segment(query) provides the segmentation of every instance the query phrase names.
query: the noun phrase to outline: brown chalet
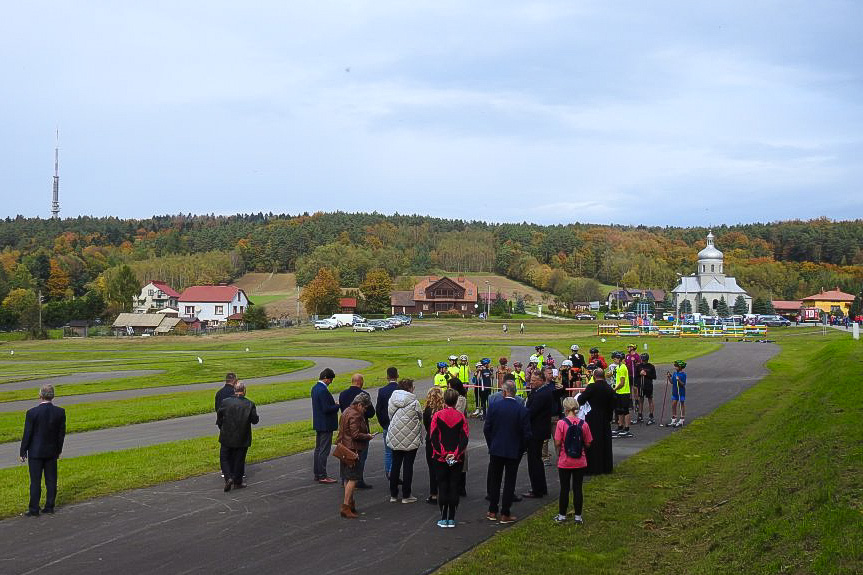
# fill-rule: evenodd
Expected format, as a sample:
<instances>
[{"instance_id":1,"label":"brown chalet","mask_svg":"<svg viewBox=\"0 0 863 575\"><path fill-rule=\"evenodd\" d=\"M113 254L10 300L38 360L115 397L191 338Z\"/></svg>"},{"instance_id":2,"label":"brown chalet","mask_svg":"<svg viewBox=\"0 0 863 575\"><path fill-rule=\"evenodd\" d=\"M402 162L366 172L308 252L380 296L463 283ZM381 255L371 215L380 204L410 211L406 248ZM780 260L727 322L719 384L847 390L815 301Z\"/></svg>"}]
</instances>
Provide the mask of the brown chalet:
<instances>
[{"instance_id":1,"label":"brown chalet","mask_svg":"<svg viewBox=\"0 0 863 575\"><path fill-rule=\"evenodd\" d=\"M453 279L446 277L428 276L419 281L415 286L413 291L399 291L391 293L391 303L392 313L415 314L421 313L426 315L438 312L447 312L451 310L455 313L462 314L475 314L477 310L476 306L478 299L476 284L463 277Z\"/></svg>"}]
</instances>

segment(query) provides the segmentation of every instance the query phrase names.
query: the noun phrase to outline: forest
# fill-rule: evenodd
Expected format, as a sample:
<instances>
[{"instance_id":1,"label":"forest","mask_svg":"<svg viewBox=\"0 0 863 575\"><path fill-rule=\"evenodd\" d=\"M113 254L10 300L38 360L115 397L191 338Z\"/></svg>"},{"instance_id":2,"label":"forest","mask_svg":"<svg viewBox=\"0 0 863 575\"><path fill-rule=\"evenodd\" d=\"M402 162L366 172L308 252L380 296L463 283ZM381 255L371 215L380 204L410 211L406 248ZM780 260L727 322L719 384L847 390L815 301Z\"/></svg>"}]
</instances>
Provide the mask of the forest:
<instances>
[{"instance_id":1,"label":"forest","mask_svg":"<svg viewBox=\"0 0 863 575\"><path fill-rule=\"evenodd\" d=\"M178 290L196 284L227 283L249 271L296 272L298 285L307 286L321 268L329 268L342 288L360 287L370 272L383 270L391 277L437 271L499 273L553 294L562 302L592 299L598 282L626 287L671 289L676 283L676 274L691 273L708 231L705 227L608 226L576 223L547 226L528 223L494 223L418 216L336 212L294 215L257 213L228 216L181 214L135 219L81 217L56 220L18 217L0 221L0 330L26 323L33 302L41 292L48 317L57 322L106 316L126 308L125 294L133 282L165 281ZM717 247L725 253L726 270L753 296L768 299L797 299L827 287L859 294L863 285L863 220L835 221L823 219L713 227Z\"/></svg>"}]
</instances>

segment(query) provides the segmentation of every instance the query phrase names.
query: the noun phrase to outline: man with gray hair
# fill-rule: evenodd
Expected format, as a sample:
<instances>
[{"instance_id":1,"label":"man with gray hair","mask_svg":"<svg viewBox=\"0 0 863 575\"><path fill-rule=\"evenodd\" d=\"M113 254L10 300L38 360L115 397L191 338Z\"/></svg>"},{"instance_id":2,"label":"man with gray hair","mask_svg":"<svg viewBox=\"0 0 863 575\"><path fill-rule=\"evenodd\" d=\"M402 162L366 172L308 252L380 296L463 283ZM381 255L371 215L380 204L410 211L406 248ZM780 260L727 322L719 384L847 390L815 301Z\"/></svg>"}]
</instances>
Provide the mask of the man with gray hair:
<instances>
[{"instance_id":1,"label":"man with gray hair","mask_svg":"<svg viewBox=\"0 0 863 575\"><path fill-rule=\"evenodd\" d=\"M252 434L251 425L259 422L255 404L245 397L245 384L239 380L234 386L235 395L223 400L217 413L217 425L220 430L219 440L221 445L220 454L220 461L225 482L224 491L246 487L242 480L244 475L246 454L251 444Z\"/></svg>"},{"instance_id":2,"label":"man with gray hair","mask_svg":"<svg viewBox=\"0 0 863 575\"><path fill-rule=\"evenodd\" d=\"M487 515L487 520L503 523L510 523L516 520L509 511L513 501L519 463L532 435L530 416L527 409L515 400L516 385L514 381L507 379L502 384L503 398L489 405L483 429L490 456L487 481L489 508ZM503 493L501 505L498 505L501 499L501 484L503 480Z\"/></svg>"},{"instance_id":3,"label":"man with gray hair","mask_svg":"<svg viewBox=\"0 0 863 575\"><path fill-rule=\"evenodd\" d=\"M24 514L29 517L37 517L40 512L41 487L42 475L44 474L46 493L46 502L41 511L45 513L54 514L57 486L57 461L62 451L66 429L66 421L65 410L52 404L55 393L53 386L45 384L40 390L40 404L26 412L24 430L20 450L21 462L28 461L30 480L30 495L28 509Z\"/></svg>"}]
</instances>

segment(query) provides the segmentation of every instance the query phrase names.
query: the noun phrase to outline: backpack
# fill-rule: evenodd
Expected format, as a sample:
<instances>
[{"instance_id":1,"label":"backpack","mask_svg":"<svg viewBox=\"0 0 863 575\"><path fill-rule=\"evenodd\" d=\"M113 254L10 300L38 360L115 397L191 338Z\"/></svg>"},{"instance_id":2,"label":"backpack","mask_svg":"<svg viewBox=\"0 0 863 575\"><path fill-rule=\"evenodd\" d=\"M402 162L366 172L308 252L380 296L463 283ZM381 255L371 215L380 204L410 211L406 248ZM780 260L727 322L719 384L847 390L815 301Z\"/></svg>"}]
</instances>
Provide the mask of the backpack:
<instances>
[{"instance_id":1,"label":"backpack","mask_svg":"<svg viewBox=\"0 0 863 575\"><path fill-rule=\"evenodd\" d=\"M577 423L573 423L567 418L563 418L568 427L564 438L563 447L564 451L568 457L578 459L582 457L583 451L583 437L582 426L584 423L581 419Z\"/></svg>"}]
</instances>

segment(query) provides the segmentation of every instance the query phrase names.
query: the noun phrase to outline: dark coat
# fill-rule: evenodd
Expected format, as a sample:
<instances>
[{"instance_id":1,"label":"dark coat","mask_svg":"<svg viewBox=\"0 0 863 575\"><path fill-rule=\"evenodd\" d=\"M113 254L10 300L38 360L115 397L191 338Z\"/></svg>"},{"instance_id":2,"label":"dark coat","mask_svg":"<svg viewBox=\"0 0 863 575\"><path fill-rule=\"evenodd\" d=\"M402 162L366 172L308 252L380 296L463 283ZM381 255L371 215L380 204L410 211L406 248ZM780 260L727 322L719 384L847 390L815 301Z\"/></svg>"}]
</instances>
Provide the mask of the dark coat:
<instances>
[{"instance_id":1,"label":"dark coat","mask_svg":"<svg viewBox=\"0 0 863 575\"><path fill-rule=\"evenodd\" d=\"M532 435L530 418L527 408L518 403L514 398L504 398L497 401L487 409L483 430L490 455L512 459L520 458L527 448L527 444Z\"/></svg>"},{"instance_id":2,"label":"dark coat","mask_svg":"<svg viewBox=\"0 0 863 575\"><path fill-rule=\"evenodd\" d=\"M378 420L381 426L386 430L390 424L390 419L388 411L388 406L390 398L395 390L398 389L398 385L396 381L392 381L381 388L378 392L375 409L376 409Z\"/></svg>"},{"instance_id":3,"label":"dark coat","mask_svg":"<svg viewBox=\"0 0 863 575\"><path fill-rule=\"evenodd\" d=\"M551 418L555 409L555 392L553 383L546 383L540 387L531 391L528 397L526 405L530 415L531 428L532 434L534 440L545 440L551 438Z\"/></svg>"},{"instance_id":4,"label":"dark coat","mask_svg":"<svg viewBox=\"0 0 863 575\"><path fill-rule=\"evenodd\" d=\"M49 402L45 402L26 411L24 431L21 443L20 452L21 457L50 459L59 457L62 452L66 430L66 418L64 409L56 406Z\"/></svg>"},{"instance_id":5,"label":"dark coat","mask_svg":"<svg viewBox=\"0 0 863 575\"><path fill-rule=\"evenodd\" d=\"M338 427L338 415L339 407L336 403L327 385L319 380L313 387L311 391L312 410L313 420L313 429L320 432L335 431Z\"/></svg>"},{"instance_id":6,"label":"dark coat","mask_svg":"<svg viewBox=\"0 0 863 575\"><path fill-rule=\"evenodd\" d=\"M598 381L588 385L578 397L579 404L590 403L591 409L585 419L589 426L593 440L592 444L586 449L586 454L588 466L586 473L592 475L611 473L613 469L613 457L611 427L611 419L617 400L617 396L613 389L604 381Z\"/></svg>"},{"instance_id":7,"label":"dark coat","mask_svg":"<svg viewBox=\"0 0 863 575\"><path fill-rule=\"evenodd\" d=\"M235 387L231 384L226 384L216 392L215 397L215 411L218 412L222 401L229 397L233 397L235 393Z\"/></svg>"},{"instance_id":8,"label":"dark coat","mask_svg":"<svg viewBox=\"0 0 863 575\"><path fill-rule=\"evenodd\" d=\"M219 441L223 446L233 448L250 447L252 438L251 425L259 423L259 417L256 412L256 405L250 400L241 396L235 396L223 400L217 413L217 425L220 429Z\"/></svg>"},{"instance_id":9,"label":"dark coat","mask_svg":"<svg viewBox=\"0 0 863 575\"><path fill-rule=\"evenodd\" d=\"M344 413L350 406L358 394L364 391L360 387L354 386L350 386L339 394L338 402L340 410ZM368 420L374 417L376 413L375 408L370 404L365 411L365 418Z\"/></svg>"}]
</instances>

